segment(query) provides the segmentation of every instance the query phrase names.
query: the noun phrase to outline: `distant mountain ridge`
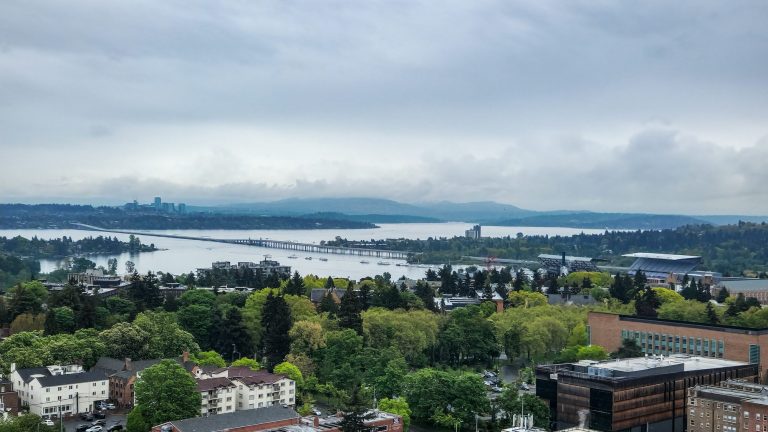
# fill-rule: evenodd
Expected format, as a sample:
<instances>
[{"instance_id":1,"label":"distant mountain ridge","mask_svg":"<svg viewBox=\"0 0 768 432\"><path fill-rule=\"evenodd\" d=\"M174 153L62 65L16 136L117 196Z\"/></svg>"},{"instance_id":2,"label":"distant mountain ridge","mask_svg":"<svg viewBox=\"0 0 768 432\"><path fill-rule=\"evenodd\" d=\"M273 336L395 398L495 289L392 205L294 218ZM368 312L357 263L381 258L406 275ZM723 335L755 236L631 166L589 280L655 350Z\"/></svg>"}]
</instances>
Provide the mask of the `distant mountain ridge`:
<instances>
[{"instance_id":1,"label":"distant mountain ridge","mask_svg":"<svg viewBox=\"0 0 768 432\"><path fill-rule=\"evenodd\" d=\"M536 211L490 201L459 203L445 201L408 204L386 199L360 197L356 198L293 198L270 202L246 203L207 207L192 207L191 210L227 213L240 213L273 216L325 217L341 220L363 221L373 223L397 223L442 222L449 221L507 226L552 226L581 228L644 229L662 229L694 224L731 224L741 220L756 222L768 221L768 217L754 216L701 216L628 213L605 213L575 210Z\"/></svg>"}]
</instances>

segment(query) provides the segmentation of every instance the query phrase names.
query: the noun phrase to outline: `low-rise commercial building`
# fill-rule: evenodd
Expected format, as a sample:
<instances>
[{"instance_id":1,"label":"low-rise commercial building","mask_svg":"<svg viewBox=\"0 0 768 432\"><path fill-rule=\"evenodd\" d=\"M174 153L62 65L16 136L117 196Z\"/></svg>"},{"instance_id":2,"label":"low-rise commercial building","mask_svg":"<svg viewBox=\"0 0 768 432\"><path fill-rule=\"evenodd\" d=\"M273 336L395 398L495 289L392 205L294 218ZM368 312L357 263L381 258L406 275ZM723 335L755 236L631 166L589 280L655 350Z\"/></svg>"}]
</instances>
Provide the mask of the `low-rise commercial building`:
<instances>
[{"instance_id":1,"label":"low-rise commercial building","mask_svg":"<svg viewBox=\"0 0 768 432\"><path fill-rule=\"evenodd\" d=\"M282 432L340 432L341 416L315 417L301 417L291 408L277 405L253 410L240 411L214 416L199 417L167 422L152 428L152 432L257 432L261 431ZM366 427L375 432L403 432L402 418L398 415L377 411L370 411L371 418L365 422Z\"/></svg>"},{"instance_id":2,"label":"low-rise commercial building","mask_svg":"<svg viewBox=\"0 0 768 432\"><path fill-rule=\"evenodd\" d=\"M686 396L689 388L700 384L715 385L730 379L757 380L758 365L720 359L682 355L674 355L669 357L663 356L633 358L601 362L591 361L581 361L576 363L540 366L536 368L536 392L539 397L548 401L555 430L583 424L598 431L665 432L684 431L687 412Z\"/></svg>"}]
</instances>

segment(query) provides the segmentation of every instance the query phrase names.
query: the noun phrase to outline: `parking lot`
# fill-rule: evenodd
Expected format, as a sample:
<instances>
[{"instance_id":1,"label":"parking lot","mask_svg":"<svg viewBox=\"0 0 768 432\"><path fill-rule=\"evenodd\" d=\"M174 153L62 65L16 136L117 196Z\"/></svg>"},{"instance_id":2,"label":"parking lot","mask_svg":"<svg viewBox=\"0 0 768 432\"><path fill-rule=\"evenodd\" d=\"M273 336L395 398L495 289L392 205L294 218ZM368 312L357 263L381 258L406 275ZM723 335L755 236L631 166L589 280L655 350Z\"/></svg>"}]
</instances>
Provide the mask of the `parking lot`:
<instances>
[{"instance_id":1,"label":"parking lot","mask_svg":"<svg viewBox=\"0 0 768 432\"><path fill-rule=\"evenodd\" d=\"M105 420L107 424L103 427L105 431L110 427L119 424L123 425L125 428L126 417L126 413L108 412ZM67 432L75 432L78 425L84 424L88 424L93 423L80 419L79 416L64 421L64 430Z\"/></svg>"}]
</instances>

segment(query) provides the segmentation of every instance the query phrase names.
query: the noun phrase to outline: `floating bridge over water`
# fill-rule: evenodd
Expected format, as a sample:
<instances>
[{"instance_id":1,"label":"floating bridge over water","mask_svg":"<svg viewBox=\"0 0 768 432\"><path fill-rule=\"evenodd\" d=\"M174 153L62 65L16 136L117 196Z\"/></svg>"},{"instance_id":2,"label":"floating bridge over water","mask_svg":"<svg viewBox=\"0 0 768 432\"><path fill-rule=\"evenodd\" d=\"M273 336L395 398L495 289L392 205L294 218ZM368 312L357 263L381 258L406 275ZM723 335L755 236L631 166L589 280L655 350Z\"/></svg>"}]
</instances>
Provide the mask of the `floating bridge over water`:
<instances>
[{"instance_id":1,"label":"floating bridge over water","mask_svg":"<svg viewBox=\"0 0 768 432\"><path fill-rule=\"evenodd\" d=\"M409 256L418 255L418 253L403 251L363 248L338 247L314 244L266 239L235 239L200 237L145 232L113 229L109 229L78 223L72 224L83 229L105 232L169 238L189 240L205 241L221 243L238 244L267 248L280 249L313 253L345 255L352 255L381 258L386 259L407 259Z\"/></svg>"}]
</instances>

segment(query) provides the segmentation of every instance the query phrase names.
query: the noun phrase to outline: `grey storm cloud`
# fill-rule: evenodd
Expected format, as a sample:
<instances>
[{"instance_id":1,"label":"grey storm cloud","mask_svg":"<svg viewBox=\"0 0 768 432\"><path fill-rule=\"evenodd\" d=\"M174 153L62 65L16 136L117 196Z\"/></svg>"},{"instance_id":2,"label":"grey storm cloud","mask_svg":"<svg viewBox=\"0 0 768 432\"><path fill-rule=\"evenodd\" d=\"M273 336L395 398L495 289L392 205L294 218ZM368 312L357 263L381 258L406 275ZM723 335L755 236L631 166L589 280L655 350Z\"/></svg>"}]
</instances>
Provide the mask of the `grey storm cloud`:
<instances>
[{"instance_id":1,"label":"grey storm cloud","mask_svg":"<svg viewBox=\"0 0 768 432\"><path fill-rule=\"evenodd\" d=\"M492 199L537 209L578 208L595 210L706 213L768 213L765 188L768 135L768 4L761 1L604 2L586 1L267 1L249 2L159 1L115 2L33 0L0 2L0 160L0 197L4 201L64 200L117 202L162 194L193 202L225 202L305 196L374 196L410 201Z\"/></svg>"}]
</instances>

